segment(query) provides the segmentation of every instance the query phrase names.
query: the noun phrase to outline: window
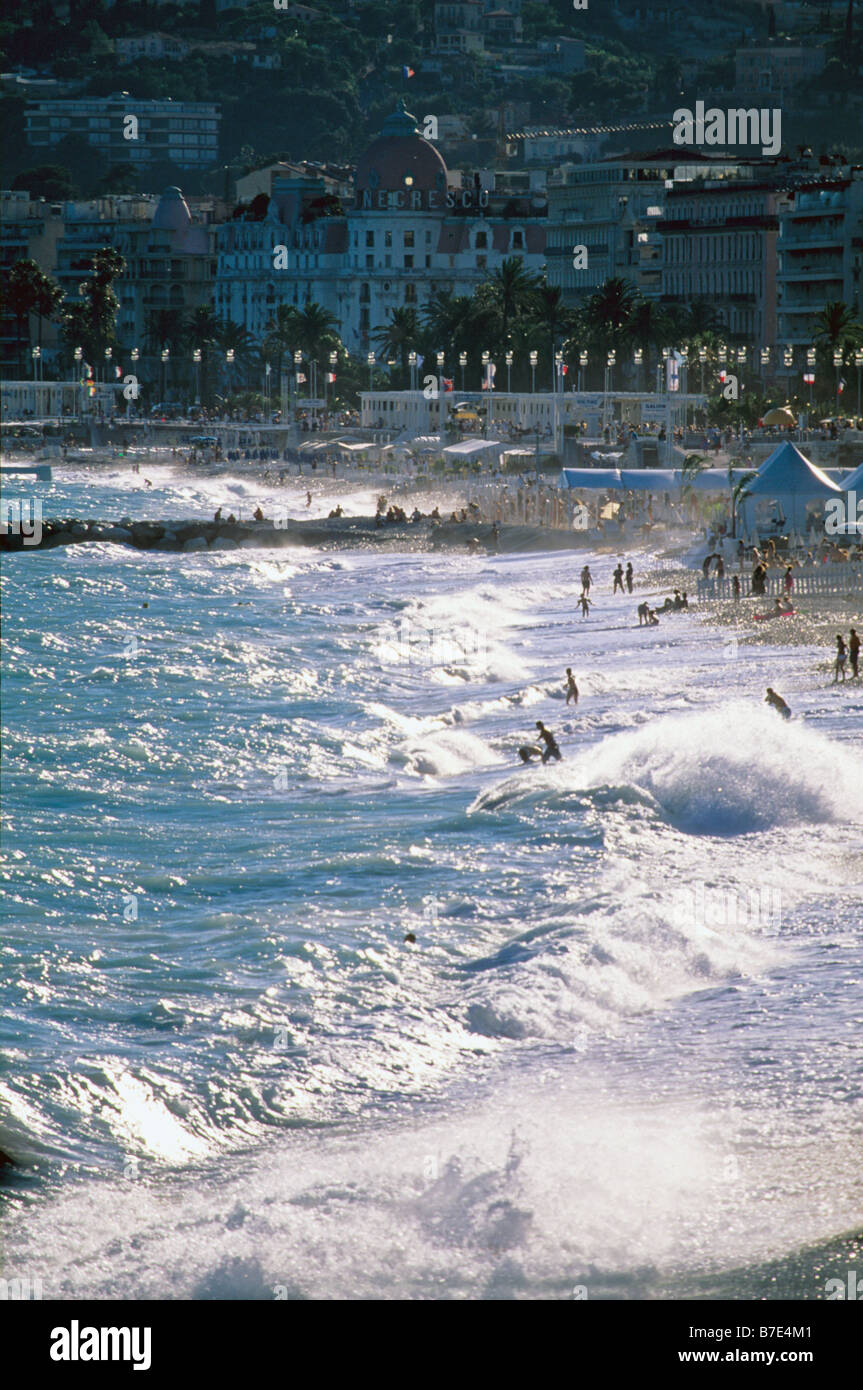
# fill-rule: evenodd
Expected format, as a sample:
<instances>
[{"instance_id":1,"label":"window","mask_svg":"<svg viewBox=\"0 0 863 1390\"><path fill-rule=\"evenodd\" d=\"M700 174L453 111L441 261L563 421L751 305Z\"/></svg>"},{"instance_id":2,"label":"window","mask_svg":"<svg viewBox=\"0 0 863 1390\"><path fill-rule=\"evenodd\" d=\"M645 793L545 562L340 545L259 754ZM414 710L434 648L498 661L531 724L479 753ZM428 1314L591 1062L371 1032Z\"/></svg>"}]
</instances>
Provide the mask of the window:
<instances>
[{"instance_id":1,"label":"window","mask_svg":"<svg viewBox=\"0 0 863 1390\"><path fill-rule=\"evenodd\" d=\"M388 248L392 247L392 232L388 230L384 234L384 246Z\"/></svg>"},{"instance_id":2,"label":"window","mask_svg":"<svg viewBox=\"0 0 863 1390\"><path fill-rule=\"evenodd\" d=\"M368 282L363 282L360 286L360 302L369 302L370 298L370 286Z\"/></svg>"},{"instance_id":3,"label":"window","mask_svg":"<svg viewBox=\"0 0 863 1390\"><path fill-rule=\"evenodd\" d=\"M416 286L412 283L405 284L405 303L416 303Z\"/></svg>"},{"instance_id":4,"label":"window","mask_svg":"<svg viewBox=\"0 0 863 1390\"><path fill-rule=\"evenodd\" d=\"M374 247L374 241L375 235L373 230L367 230L365 236L365 243L366 247Z\"/></svg>"},{"instance_id":5,"label":"window","mask_svg":"<svg viewBox=\"0 0 863 1390\"><path fill-rule=\"evenodd\" d=\"M487 256L483 254L477 256L477 268L481 269L485 269L487 265Z\"/></svg>"},{"instance_id":6,"label":"window","mask_svg":"<svg viewBox=\"0 0 863 1390\"><path fill-rule=\"evenodd\" d=\"M367 254L365 260L366 258L366 269L374 269L374 256L370 254Z\"/></svg>"},{"instance_id":7,"label":"window","mask_svg":"<svg viewBox=\"0 0 863 1390\"><path fill-rule=\"evenodd\" d=\"M404 244L405 248L413 248L415 243L414 231L404 231Z\"/></svg>"},{"instance_id":8,"label":"window","mask_svg":"<svg viewBox=\"0 0 863 1390\"><path fill-rule=\"evenodd\" d=\"M405 255L404 260L404 268L408 269L412 269L414 266L414 259L413 255Z\"/></svg>"},{"instance_id":9,"label":"window","mask_svg":"<svg viewBox=\"0 0 863 1390\"><path fill-rule=\"evenodd\" d=\"M431 266L431 255L427 254L425 257L425 268L430 270Z\"/></svg>"},{"instance_id":10,"label":"window","mask_svg":"<svg viewBox=\"0 0 863 1390\"><path fill-rule=\"evenodd\" d=\"M513 249L524 249L524 234L522 230L518 230L513 232L513 239L512 241Z\"/></svg>"},{"instance_id":11,"label":"window","mask_svg":"<svg viewBox=\"0 0 863 1390\"><path fill-rule=\"evenodd\" d=\"M487 234L485 231L480 231L476 233L475 246L478 248L487 248L488 243Z\"/></svg>"}]
</instances>

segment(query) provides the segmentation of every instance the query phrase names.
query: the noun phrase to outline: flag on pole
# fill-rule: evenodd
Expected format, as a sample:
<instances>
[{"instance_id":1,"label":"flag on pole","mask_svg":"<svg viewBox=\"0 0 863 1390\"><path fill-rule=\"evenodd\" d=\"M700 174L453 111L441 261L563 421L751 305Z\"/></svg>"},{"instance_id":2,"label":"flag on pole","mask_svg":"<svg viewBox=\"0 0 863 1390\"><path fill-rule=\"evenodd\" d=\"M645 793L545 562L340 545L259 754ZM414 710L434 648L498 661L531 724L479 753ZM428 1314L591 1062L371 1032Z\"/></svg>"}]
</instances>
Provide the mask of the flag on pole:
<instances>
[{"instance_id":1,"label":"flag on pole","mask_svg":"<svg viewBox=\"0 0 863 1390\"><path fill-rule=\"evenodd\" d=\"M328 383L334 383L336 380L336 372L327 372L326 379Z\"/></svg>"},{"instance_id":2,"label":"flag on pole","mask_svg":"<svg viewBox=\"0 0 863 1390\"><path fill-rule=\"evenodd\" d=\"M454 384L453 379L443 378L442 379L445 391L446 392L452 392L454 389Z\"/></svg>"},{"instance_id":3,"label":"flag on pole","mask_svg":"<svg viewBox=\"0 0 863 1390\"><path fill-rule=\"evenodd\" d=\"M308 380L306 374L298 372L296 375L296 381L299 383L304 383Z\"/></svg>"},{"instance_id":4,"label":"flag on pole","mask_svg":"<svg viewBox=\"0 0 863 1390\"><path fill-rule=\"evenodd\" d=\"M114 372L115 370L115 377L118 379L122 378L123 374L123 370L121 366L115 365Z\"/></svg>"},{"instance_id":5,"label":"flag on pole","mask_svg":"<svg viewBox=\"0 0 863 1390\"><path fill-rule=\"evenodd\" d=\"M412 78L415 74L415 71L407 65L403 65L402 69L403 77L406 79Z\"/></svg>"},{"instance_id":6,"label":"flag on pole","mask_svg":"<svg viewBox=\"0 0 863 1390\"><path fill-rule=\"evenodd\" d=\"M485 365L484 377L482 387L483 390L494 390L494 377L496 373L496 366L492 361Z\"/></svg>"}]
</instances>

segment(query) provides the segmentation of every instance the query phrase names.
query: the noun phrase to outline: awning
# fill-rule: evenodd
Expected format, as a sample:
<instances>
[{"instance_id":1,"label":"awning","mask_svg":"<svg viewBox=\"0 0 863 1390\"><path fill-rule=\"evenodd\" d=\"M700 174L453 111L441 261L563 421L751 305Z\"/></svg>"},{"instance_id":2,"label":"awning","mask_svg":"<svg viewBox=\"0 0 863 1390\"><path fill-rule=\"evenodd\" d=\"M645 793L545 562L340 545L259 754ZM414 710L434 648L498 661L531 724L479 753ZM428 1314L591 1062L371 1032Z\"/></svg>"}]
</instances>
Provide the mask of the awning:
<instances>
[{"instance_id":1,"label":"awning","mask_svg":"<svg viewBox=\"0 0 863 1390\"><path fill-rule=\"evenodd\" d=\"M772 497L789 496L813 499L841 494L842 489L836 484L820 469L809 461L793 444L787 442L778 447L759 468L756 477L746 487L747 495Z\"/></svg>"},{"instance_id":2,"label":"awning","mask_svg":"<svg viewBox=\"0 0 863 1390\"><path fill-rule=\"evenodd\" d=\"M489 449L499 449L499 441L494 441L483 439L479 439L448 446L442 450L443 454L453 457L468 457Z\"/></svg>"}]
</instances>

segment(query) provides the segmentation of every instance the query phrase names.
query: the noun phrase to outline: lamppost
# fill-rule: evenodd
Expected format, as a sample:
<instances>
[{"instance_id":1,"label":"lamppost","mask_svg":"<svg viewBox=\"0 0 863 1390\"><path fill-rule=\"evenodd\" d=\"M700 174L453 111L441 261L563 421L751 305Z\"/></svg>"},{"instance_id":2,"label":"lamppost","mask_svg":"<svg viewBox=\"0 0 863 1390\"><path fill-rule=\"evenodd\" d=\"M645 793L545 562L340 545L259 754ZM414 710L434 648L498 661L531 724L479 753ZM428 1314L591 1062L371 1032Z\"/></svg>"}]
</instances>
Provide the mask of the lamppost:
<instances>
[{"instance_id":1,"label":"lamppost","mask_svg":"<svg viewBox=\"0 0 863 1390\"><path fill-rule=\"evenodd\" d=\"M35 345L32 350L33 370L33 377L35 383L39 378L39 370L41 363L41 347Z\"/></svg>"},{"instance_id":2,"label":"lamppost","mask_svg":"<svg viewBox=\"0 0 863 1390\"><path fill-rule=\"evenodd\" d=\"M336 393L335 387L336 379L336 373L335 369L338 361L338 355L337 350L330 350L329 357L330 375L332 379L333 391L333 402L335 407Z\"/></svg>"},{"instance_id":3,"label":"lamppost","mask_svg":"<svg viewBox=\"0 0 863 1390\"><path fill-rule=\"evenodd\" d=\"M300 368L303 362L303 357L301 349L296 349L293 354L294 371L293 375L294 393L294 410L297 409L299 401L299 382Z\"/></svg>"},{"instance_id":4,"label":"lamppost","mask_svg":"<svg viewBox=\"0 0 863 1390\"><path fill-rule=\"evenodd\" d=\"M73 356L75 364L76 376L78 387L76 393L79 409L79 414L83 417L83 383L81 375L83 355L83 349L79 346L74 349Z\"/></svg>"},{"instance_id":5,"label":"lamppost","mask_svg":"<svg viewBox=\"0 0 863 1390\"><path fill-rule=\"evenodd\" d=\"M807 372L804 380L808 382L809 386L809 403L811 408L813 401L813 387L815 379L815 371L817 360L817 353L815 347L811 347L806 350L806 358Z\"/></svg>"},{"instance_id":6,"label":"lamppost","mask_svg":"<svg viewBox=\"0 0 863 1390\"><path fill-rule=\"evenodd\" d=\"M670 355L670 349L664 346L661 351L662 360L658 365L658 389L661 393L664 388L667 392L668 378L668 372L667 365Z\"/></svg>"},{"instance_id":7,"label":"lamppost","mask_svg":"<svg viewBox=\"0 0 863 1390\"><path fill-rule=\"evenodd\" d=\"M536 350L531 350L529 354L529 359L532 377L532 384L531 389L532 393L535 393L535 375L538 358L538 354Z\"/></svg>"},{"instance_id":8,"label":"lamppost","mask_svg":"<svg viewBox=\"0 0 863 1390\"><path fill-rule=\"evenodd\" d=\"M789 399L791 395L791 388L790 377L793 372L794 360L794 352L793 348L790 344L785 347L783 354L783 363L786 374L786 395Z\"/></svg>"},{"instance_id":9,"label":"lamppost","mask_svg":"<svg viewBox=\"0 0 863 1390\"><path fill-rule=\"evenodd\" d=\"M553 390L558 391L562 390L563 384L563 367L564 359L562 351L557 350L554 355L555 378Z\"/></svg>"},{"instance_id":10,"label":"lamppost","mask_svg":"<svg viewBox=\"0 0 863 1390\"><path fill-rule=\"evenodd\" d=\"M367 354L367 363L369 371L369 391L371 394L373 387L373 370L375 365L376 357L374 351L369 351Z\"/></svg>"},{"instance_id":11,"label":"lamppost","mask_svg":"<svg viewBox=\"0 0 863 1390\"><path fill-rule=\"evenodd\" d=\"M857 397L857 405L858 427L859 429L859 418L861 414L861 374L863 374L863 349L856 349L854 355L854 361L857 372L857 382L858 386Z\"/></svg>"},{"instance_id":12,"label":"lamppost","mask_svg":"<svg viewBox=\"0 0 863 1390\"><path fill-rule=\"evenodd\" d=\"M137 401L140 396L140 389L137 381L138 363L140 356L138 348L133 348L130 353L130 358L132 366L132 374L135 378L136 395L132 398ZM136 413L138 408L136 405Z\"/></svg>"},{"instance_id":13,"label":"lamppost","mask_svg":"<svg viewBox=\"0 0 863 1390\"><path fill-rule=\"evenodd\" d=\"M766 377L767 369L770 364L771 352L770 348L765 347L760 349L761 378L763 392L766 388Z\"/></svg>"},{"instance_id":14,"label":"lamppost","mask_svg":"<svg viewBox=\"0 0 863 1390\"><path fill-rule=\"evenodd\" d=\"M266 361L264 371L264 387L265 409L265 415L267 418L267 422L269 422L270 409L270 386L271 364Z\"/></svg>"},{"instance_id":15,"label":"lamppost","mask_svg":"<svg viewBox=\"0 0 863 1390\"><path fill-rule=\"evenodd\" d=\"M418 360L416 350L411 350L408 355L408 360L410 371L410 389L413 393L417 388L417 364Z\"/></svg>"},{"instance_id":16,"label":"lamppost","mask_svg":"<svg viewBox=\"0 0 863 1390\"><path fill-rule=\"evenodd\" d=\"M641 380L641 372L644 356L643 349L637 348L633 354L633 361L636 373L636 390L640 390Z\"/></svg>"},{"instance_id":17,"label":"lamppost","mask_svg":"<svg viewBox=\"0 0 863 1390\"><path fill-rule=\"evenodd\" d=\"M840 374L843 363L843 351L840 349L834 349L833 354L833 363L836 370L836 412L838 416L840 390Z\"/></svg>"},{"instance_id":18,"label":"lamppost","mask_svg":"<svg viewBox=\"0 0 863 1390\"><path fill-rule=\"evenodd\" d=\"M705 383L705 368L708 358L708 350L704 345L698 348L698 355L700 367L700 386L701 394L704 395Z\"/></svg>"},{"instance_id":19,"label":"lamppost","mask_svg":"<svg viewBox=\"0 0 863 1390\"><path fill-rule=\"evenodd\" d=\"M442 378L445 361L445 353L439 350L436 354L436 363L438 375L438 390L441 394L443 390L443 383Z\"/></svg>"},{"instance_id":20,"label":"lamppost","mask_svg":"<svg viewBox=\"0 0 863 1390\"><path fill-rule=\"evenodd\" d=\"M113 354L113 350L110 346L105 348L104 352L105 362L105 381L108 382L110 378L109 374L109 370L112 360Z\"/></svg>"},{"instance_id":21,"label":"lamppost","mask_svg":"<svg viewBox=\"0 0 863 1390\"><path fill-rule=\"evenodd\" d=\"M507 370L507 394L511 395L511 371L513 363L513 354L512 350L508 350L505 355L505 363Z\"/></svg>"},{"instance_id":22,"label":"lamppost","mask_svg":"<svg viewBox=\"0 0 863 1390\"><path fill-rule=\"evenodd\" d=\"M462 394L464 394L465 388L465 371L467 363L467 351L461 351L459 355L459 363L461 370L461 386Z\"/></svg>"},{"instance_id":23,"label":"lamppost","mask_svg":"<svg viewBox=\"0 0 863 1390\"><path fill-rule=\"evenodd\" d=\"M162 373L163 389L162 387L163 402L167 396L167 369L170 356L170 351L166 346L161 350Z\"/></svg>"},{"instance_id":24,"label":"lamppost","mask_svg":"<svg viewBox=\"0 0 863 1390\"><path fill-rule=\"evenodd\" d=\"M192 355L195 371L195 403L200 405L200 369L202 358L202 350L199 348L195 348ZM135 358L136 352L131 355Z\"/></svg>"},{"instance_id":25,"label":"lamppost","mask_svg":"<svg viewBox=\"0 0 863 1390\"><path fill-rule=\"evenodd\" d=\"M579 391L585 390L586 371L588 364L588 353L585 349L579 352Z\"/></svg>"},{"instance_id":26,"label":"lamppost","mask_svg":"<svg viewBox=\"0 0 863 1390\"><path fill-rule=\"evenodd\" d=\"M229 400L232 393L232 374L231 369L235 360L235 350L231 348L226 350L227 395Z\"/></svg>"},{"instance_id":27,"label":"lamppost","mask_svg":"<svg viewBox=\"0 0 863 1390\"><path fill-rule=\"evenodd\" d=\"M610 429L609 418L609 398L613 382L613 370L616 363L616 351L610 349L607 353L605 368L604 397L604 407L603 412L605 429Z\"/></svg>"}]
</instances>

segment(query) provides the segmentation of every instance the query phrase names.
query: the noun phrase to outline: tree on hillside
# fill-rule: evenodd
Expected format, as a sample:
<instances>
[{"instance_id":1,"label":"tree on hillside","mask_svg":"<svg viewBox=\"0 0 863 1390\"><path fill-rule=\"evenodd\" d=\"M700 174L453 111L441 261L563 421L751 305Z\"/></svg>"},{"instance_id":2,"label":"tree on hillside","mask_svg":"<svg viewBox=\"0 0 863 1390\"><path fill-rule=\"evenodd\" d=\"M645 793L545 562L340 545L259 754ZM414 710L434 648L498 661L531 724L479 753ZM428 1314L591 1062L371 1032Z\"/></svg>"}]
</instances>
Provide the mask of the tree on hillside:
<instances>
[{"instance_id":1,"label":"tree on hillside","mask_svg":"<svg viewBox=\"0 0 863 1390\"><path fill-rule=\"evenodd\" d=\"M26 190L35 199L42 198L50 202L64 201L74 198L76 191L76 186L69 169L57 164L39 165L25 170L12 180L12 190Z\"/></svg>"}]
</instances>

